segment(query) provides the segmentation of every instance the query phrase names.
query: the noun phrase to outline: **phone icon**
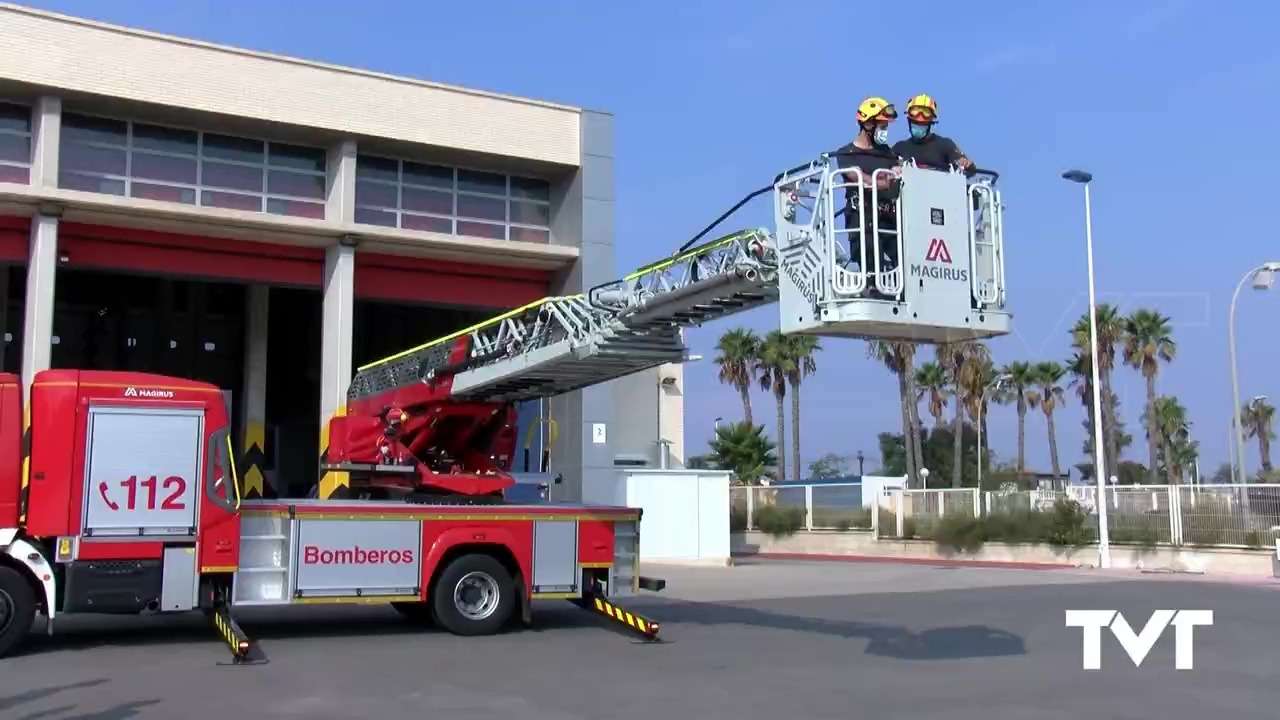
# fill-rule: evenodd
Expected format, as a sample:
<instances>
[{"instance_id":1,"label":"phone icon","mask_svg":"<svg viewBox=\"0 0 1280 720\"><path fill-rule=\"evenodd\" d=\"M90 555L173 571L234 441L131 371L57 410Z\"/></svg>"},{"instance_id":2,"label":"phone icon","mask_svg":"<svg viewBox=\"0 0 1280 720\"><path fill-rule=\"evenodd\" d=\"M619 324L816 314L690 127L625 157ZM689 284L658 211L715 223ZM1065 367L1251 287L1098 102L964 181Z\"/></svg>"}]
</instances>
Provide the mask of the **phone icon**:
<instances>
[{"instance_id":1,"label":"phone icon","mask_svg":"<svg viewBox=\"0 0 1280 720\"><path fill-rule=\"evenodd\" d=\"M108 489L108 482L101 482L98 487L103 502L113 511L119 511L119 506L109 498L107 493Z\"/></svg>"}]
</instances>

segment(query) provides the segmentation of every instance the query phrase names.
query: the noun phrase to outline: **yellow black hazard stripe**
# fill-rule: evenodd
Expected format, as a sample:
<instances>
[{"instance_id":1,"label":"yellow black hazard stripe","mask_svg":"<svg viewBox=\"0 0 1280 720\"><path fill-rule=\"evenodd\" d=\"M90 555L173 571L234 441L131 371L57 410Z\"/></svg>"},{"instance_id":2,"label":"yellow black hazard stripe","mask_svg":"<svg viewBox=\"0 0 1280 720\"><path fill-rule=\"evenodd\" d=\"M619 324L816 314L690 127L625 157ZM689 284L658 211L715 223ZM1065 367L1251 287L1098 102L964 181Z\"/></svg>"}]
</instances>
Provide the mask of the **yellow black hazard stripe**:
<instances>
[{"instance_id":1,"label":"yellow black hazard stripe","mask_svg":"<svg viewBox=\"0 0 1280 720\"><path fill-rule=\"evenodd\" d=\"M647 619L624 609L600 597L592 597L590 601L594 610L598 613L622 624L648 637L656 637L660 627L659 623Z\"/></svg>"}]
</instances>

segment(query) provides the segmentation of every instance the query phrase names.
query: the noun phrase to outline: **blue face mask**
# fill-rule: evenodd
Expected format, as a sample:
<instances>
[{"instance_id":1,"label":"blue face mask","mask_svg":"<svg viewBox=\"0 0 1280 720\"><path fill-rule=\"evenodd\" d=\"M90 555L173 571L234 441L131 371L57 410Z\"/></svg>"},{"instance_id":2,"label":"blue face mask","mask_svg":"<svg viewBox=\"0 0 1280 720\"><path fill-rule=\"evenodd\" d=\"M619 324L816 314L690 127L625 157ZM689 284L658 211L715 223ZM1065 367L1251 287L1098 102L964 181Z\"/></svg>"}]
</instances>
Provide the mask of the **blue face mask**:
<instances>
[{"instance_id":1,"label":"blue face mask","mask_svg":"<svg viewBox=\"0 0 1280 720\"><path fill-rule=\"evenodd\" d=\"M887 128L879 128L875 130L873 137L876 143L881 144L887 144L889 139L889 132Z\"/></svg>"},{"instance_id":2,"label":"blue face mask","mask_svg":"<svg viewBox=\"0 0 1280 720\"><path fill-rule=\"evenodd\" d=\"M910 133L912 138L918 140L925 138L929 133L930 129L928 125L918 124L910 124Z\"/></svg>"}]
</instances>

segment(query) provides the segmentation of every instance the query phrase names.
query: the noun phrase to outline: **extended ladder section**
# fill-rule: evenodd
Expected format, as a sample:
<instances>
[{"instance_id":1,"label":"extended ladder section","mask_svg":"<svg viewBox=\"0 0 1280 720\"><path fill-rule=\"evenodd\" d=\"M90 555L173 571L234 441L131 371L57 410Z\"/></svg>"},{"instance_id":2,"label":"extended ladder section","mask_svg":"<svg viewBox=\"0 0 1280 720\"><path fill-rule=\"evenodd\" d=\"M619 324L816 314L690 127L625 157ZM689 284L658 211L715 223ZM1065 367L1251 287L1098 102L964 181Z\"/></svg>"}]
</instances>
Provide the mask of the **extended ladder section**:
<instances>
[{"instance_id":1,"label":"extended ladder section","mask_svg":"<svg viewBox=\"0 0 1280 720\"><path fill-rule=\"evenodd\" d=\"M547 298L405 352L360 368L349 389L350 402L415 383L450 380L450 396L460 400L513 401L550 397L687 358L681 329L777 301L777 257L770 234L762 229L736 233L699 245L668 259L640 269L618 281L596 287L584 295Z\"/></svg>"},{"instance_id":2,"label":"extended ladder section","mask_svg":"<svg viewBox=\"0 0 1280 720\"><path fill-rule=\"evenodd\" d=\"M908 162L899 176L886 168L867 173L831 155L780 176L774 187L778 250L781 256L780 291L781 329L788 333L939 343L995 337L1011 332L1011 316L1006 312L1002 231L1002 206L994 174L976 171L972 180L962 171L922 169Z\"/></svg>"}]
</instances>

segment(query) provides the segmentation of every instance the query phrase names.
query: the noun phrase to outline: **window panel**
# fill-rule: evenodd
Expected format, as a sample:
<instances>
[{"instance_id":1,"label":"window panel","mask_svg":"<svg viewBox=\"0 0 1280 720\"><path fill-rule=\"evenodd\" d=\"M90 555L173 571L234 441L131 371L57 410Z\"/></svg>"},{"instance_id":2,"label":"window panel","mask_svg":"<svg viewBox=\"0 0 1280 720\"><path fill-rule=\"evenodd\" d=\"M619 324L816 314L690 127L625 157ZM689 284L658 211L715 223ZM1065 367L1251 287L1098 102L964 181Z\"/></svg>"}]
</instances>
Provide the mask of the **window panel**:
<instances>
[{"instance_id":1,"label":"window panel","mask_svg":"<svg viewBox=\"0 0 1280 720\"><path fill-rule=\"evenodd\" d=\"M356 208L354 218L356 223L375 225L390 227L396 227L396 213L387 211L375 210L364 208Z\"/></svg>"},{"instance_id":2,"label":"window panel","mask_svg":"<svg viewBox=\"0 0 1280 720\"><path fill-rule=\"evenodd\" d=\"M136 149L145 149L194 156L198 153L198 133L194 131L134 123L132 147Z\"/></svg>"},{"instance_id":3,"label":"window panel","mask_svg":"<svg viewBox=\"0 0 1280 720\"><path fill-rule=\"evenodd\" d=\"M130 193L131 197L187 204L195 204L196 189L161 185L138 182L133 182L130 186Z\"/></svg>"},{"instance_id":4,"label":"window panel","mask_svg":"<svg viewBox=\"0 0 1280 720\"><path fill-rule=\"evenodd\" d=\"M457 215L461 217L502 221L506 221L506 201L502 199L459 194L457 198Z\"/></svg>"},{"instance_id":5,"label":"window panel","mask_svg":"<svg viewBox=\"0 0 1280 720\"><path fill-rule=\"evenodd\" d=\"M478 237L497 239L506 239L506 227L502 225L459 220L457 224L457 234Z\"/></svg>"},{"instance_id":6,"label":"window panel","mask_svg":"<svg viewBox=\"0 0 1280 720\"><path fill-rule=\"evenodd\" d=\"M544 180L512 176L511 181L511 194L513 198L536 200L546 202L550 202L550 183Z\"/></svg>"},{"instance_id":7,"label":"window panel","mask_svg":"<svg viewBox=\"0 0 1280 720\"><path fill-rule=\"evenodd\" d=\"M510 227L510 240L514 241L529 242L547 244L550 242L550 232L547 230L514 226Z\"/></svg>"},{"instance_id":8,"label":"window panel","mask_svg":"<svg viewBox=\"0 0 1280 720\"><path fill-rule=\"evenodd\" d=\"M59 172L59 187L66 189L125 196L125 182L120 180L68 172Z\"/></svg>"},{"instance_id":9,"label":"window panel","mask_svg":"<svg viewBox=\"0 0 1280 720\"><path fill-rule=\"evenodd\" d=\"M27 136L4 134L0 134L0 161L7 161L27 164L31 163L31 138Z\"/></svg>"},{"instance_id":10,"label":"window panel","mask_svg":"<svg viewBox=\"0 0 1280 720\"><path fill-rule=\"evenodd\" d=\"M403 165L403 182L407 184L437 188L452 191L454 184L454 169L450 167L420 164L406 161Z\"/></svg>"},{"instance_id":11,"label":"window panel","mask_svg":"<svg viewBox=\"0 0 1280 720\"><path fill-rule=\"evenodd\" d=\"M506 195L506 175L458 169L458 190L466 192L476 192L500 195Z\"/></svg>"},{"instance_id":12,"label":"window panel","mask_svg":"<svg viewBox=\"0 0 1280 720\"><path fill-rule=\"evenodd\" d=\"M130 170L131 177L195 185L197 180L197 161L193 158L186 158L140 152L134 152L132 159L132 164Z\"/></svg>"},{"instance_id":13,"label":"window panel","mask_svg":"<svg viewBox=\"0 0 1280 720\"><path fill-rule=\"evenodd\" d=\"M254 196L220 192L203 191L201 195L201 202L202 206L260 212L262 212L263 200L262 196Z\"/></svg>"},{"instance_id":14,"label":"window panel","mask_svg":"<svg viewBox=\"0 0 1280 720\"><path fill-rule=\"evenodd\" d=\"M409 214L409 212L401 215L401 226L405 229L451 234L453 230L453 220L449 218L444 218Z\"/></svg>"},{"instance_id":15,"label":"window panel","mask_svg":"<svg viewBox=\"0 0 1280 720\"><path fill-rule=\"evenodd\" d=\"M27 106L5 103L0 103L0 130L30 133L32 128L32 109Z\"/></svg>"},{"instance_id":16,"label":"window panel","mask_svg":"<svg viewBox=\"0 0 1280 720\"><path fill-rule=\"evenodd\" d=\"M370 206L394 209L398 207L398 192L396 186L383 183L357 181L355 202L357 206Z\"/></svg>"},{"instance_id":17,"label":"window panel","mask_svg":"<svg viewBox=\"0 0 1280 720\"><path fill-rule=\"evenodd\" d=\"M290 195L303 198L324 199L326 180L324 176L299 173L281 170L270 170L268 176L268 192L274 194Z\"/></svg>"},{"instance_id":18,"label":"window panel","mask_svg":"<svg viewBox=\"0 0 1280 720\"><path fill-rule=\"evenodd\" d=\"M29 169L25 167L20 167L0 164L0 182L26 184L30 182Z\"/></svg>"},{"instance_id":19,"label":"window panel","mask_svg":"<svg viewBox=\"0 0 1280 720\"><path fill-rule=\"evenodd\" d=\"M127 151L123 148L110 148L88 145L77 142L63 143L59 154L61 170L76 171L124 176L127 170Z\"/></svg>"},{"instance_id":20,"label":"window panel","mask_svg":"<svg viewBox=\"0 0 1280 720\"><path fill-rule=\"evenodd\" d=\"M127 143L127 122L65 113L62 117L61 139L65 143L69 141L80 141L102 143L124 147Z\"/></svg>"},{"instance_id":21,"label":"window panel","mask_svg":"<svg viewBox=\"0 0 1280 720\"><path fill-rule=\"evenodd\" d=\"M203 186L240 190L263 193L263 185L264 173L263 169L245 166L205 161L202 164L201 182Z\"/></svg>"},{"instance_id":22,"label":"window panel","mask_svg":"<svg viewBox=\"0 0 1280 720\"><path fill-rule=\"evenodd\" d=\"M365 179L378 180L395 183L399 182L398 164L396 160L364 155L357 155L357 179Z\"/></svg>"},{"instance_id":23,"label":"window panel","mask_svg":"<svg viewBox=\"0 0 1280 720\"><path fill-rule=\"evenodd\" d=\"M524 202L513 200L511 204L511 222L531 225L548 226L550 222L550 206L546 204Z\"/></svg>"},{"instance_id":24,"label":"window panel","mask_svg":"<svg viewBox=\"0 0 1280 720\"><path fill-rule=\"evenodd\" d=\"M281 215L314 219L325 219L325 204L277 198L268 198L266 204L268 213Z\"/></svg>"},{"instance_id":25,"label":"window panel","mask_svg":"<svg viewBox=\"0 0 1280 720\"><path fill-rule=\"evenodd\" d=\"M263 164L265 159L265 141L206 133L203 139L203 149L202 153L204 157L231 160L241 162Z\"/></svg>"},{"instance_id":26,"label":"window panel","mask_svg":"<svg viewBox=\"0 0 1280 720\"><path fill-rule=\"evenodd\" d=\"M425 190L405 186L402 191L402 210L421 212L443 215L453 215L453 193Z\"/></svg>"},{"instance_id":27,"label":"window panel","mask_svg":"<svg viewBox=\"0 0 1280 720\"><path fill-rule=\"evenodd\" d=\"M326 151L322 149L278 143L269 143L269 165L278 168L287 168L325 174L327 163Z\"/></svg>"}]
</instances>

